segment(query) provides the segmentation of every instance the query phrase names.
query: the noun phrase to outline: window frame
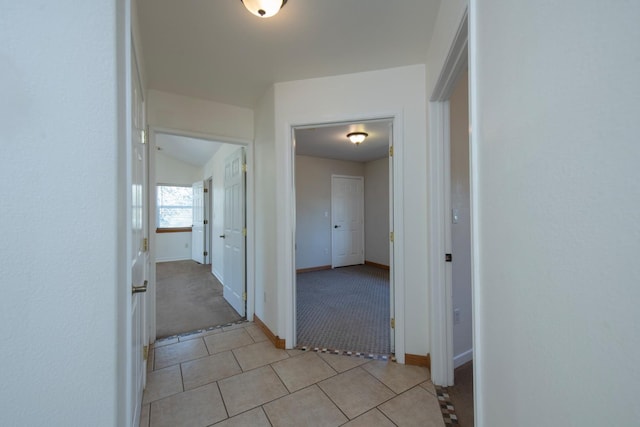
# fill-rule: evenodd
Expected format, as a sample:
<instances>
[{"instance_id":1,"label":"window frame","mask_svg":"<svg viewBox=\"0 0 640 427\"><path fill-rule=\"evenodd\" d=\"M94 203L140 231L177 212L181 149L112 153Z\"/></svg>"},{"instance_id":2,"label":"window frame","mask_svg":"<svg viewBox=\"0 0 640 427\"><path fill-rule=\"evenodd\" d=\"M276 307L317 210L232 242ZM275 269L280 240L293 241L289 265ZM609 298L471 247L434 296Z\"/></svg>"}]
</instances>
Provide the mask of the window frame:
<instances>
[{"instance_id":1,"label":"window frame","mask_svg":"<svg viewBox=\"0 0 640 427\"><path fill-rule=\"evenodd\" d=\"M189 232L192 232L192 226L182 227L159 227L160 219L160 211L161 205L158 203L159 187L180 187L192 189L191 185L180 184L170 183L156 183L156 210L155 214L156 224L156 233L160 234L163 233ZM194 207L192 203L191 208Z\"/></svg>"}]
</instances>

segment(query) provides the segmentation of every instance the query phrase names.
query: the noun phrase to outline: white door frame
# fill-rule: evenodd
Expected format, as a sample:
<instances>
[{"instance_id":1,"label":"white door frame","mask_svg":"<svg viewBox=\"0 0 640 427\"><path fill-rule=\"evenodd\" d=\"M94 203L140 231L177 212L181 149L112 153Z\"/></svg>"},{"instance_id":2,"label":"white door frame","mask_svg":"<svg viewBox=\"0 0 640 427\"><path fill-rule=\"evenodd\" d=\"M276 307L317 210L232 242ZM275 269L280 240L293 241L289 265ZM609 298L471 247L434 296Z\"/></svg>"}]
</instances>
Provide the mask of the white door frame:
<instances>
[{"instance_id":1,"label":"white door frame","mask_svg":"<svg viewBox=\"0 0 640 427\"><path fill-rule=\"evenodd\" d=\"M394 241L390 252L391 274L390 279L394 282L395 344L396 361L403 364L405 359L405 329L404 306L405 296L404 273L404 223L402 215L395 215L394 212L402 212L404 201L403 197L404 145L403 128L404 118L401 109L390 112L364 113L357 116L338 116L329 121L325 118L310 117L293 123L286 123L286 148L283 171L288 185L282 188L283 200L282 214L278 218L278 230L284 231L282 239L278 239L278 271L279 289L284 297L280 300L284 303L283 310L279 310L278 327L283 331L287 348L293 348L297 345L296 324L296 300L295 285L296 281L295 258L295 225L296 221L295 200L295 128L324 126L348 123L379 120L391 120L393 132L391 140L393 145L392 192L389 197L393 202L393 211L389 213L393 223Z\"/></svg>"},{"instance_id":2,"label":"white door frame","mask_svg":"<svg viewBox=\"0 0 640 427\"><path fill-rule=\"evenodd\" d=\"M247 230L246 251L246 289L247 295L246 316L248 320L253 320L255 304L255 236L254 189L254 154L253 141L191 131L175 129L149 125L149 165L155 165L156 143L156 135L160 133L207 140L215 142L244 146L247 166L246 185L246 226ZM149 273L149 277L147 321L150 343L156 342L156 275L155 271L156 257L156 215L150 215L149 255L151 267ZM149 211L156 213L156 180L155 167L149 167Z\"/></svg>"},{"instance_id":3,"label":"white door frame","mask_svg":"<svg viewBox=\"0 0 640 427\"><path fill-rule=\"evenodd\" d=\"M117 362L117 425L130 427L135 413L134 425L139 418L138 408L142 402L132 403L134 390L132 379L133 365L133 324L131 316L131 310L133 298L132 289L132 266L131 262L133 234L131 228L133 172L131 167L132 159L133 132L131 126L133 110L133 100L131 94L131 88L134 83L134 77L132 71L135 60L137 66L139 60L137 53L138 40L133 33L132 19L133 13L131 0L122 0L117 7L119 35L117 53L120 60L118 67L118 89L120 108L118 131L118 163L121 167L118 186L119 200L118 206L119 216L118 251L119 255L118 266L118 287L116 292L118 315L117 333L118 339ZM139 73L138 77L141 87L143 102L143 115L146 121L146 106L143 77ZM149 157L147 156L145 165L147 174L142 180L146 179L149 187ZM149 338L144 329L144 315L143 317L142 336L144 344ZM147 251L145 258L145 270L149 266L150 255ZM144 293L136 298L146 298L147 304L150 298ZM143 372L143 384L146 380L146 372ZM151 227L147 214L147 227Z\"/></svg>"},{"instance_id":4,"label":"white door frame","mask_svg":"<svg viewBox=\"0 0 640 427\"><path fill-rule=\"evenodd\" d=\"M449 99L459 76L468 67L468 12L465 11L430 99L429 108L430 137L429 152L429 215L431 219L428 225L430 238L429 245L429 252L431 327L431 377L435 385L449 386L454 384L453 317L451 271L451 264L445 262L445 254L450 241L450 228L448 206L450 206L450 122ZM470 178L471 193L472 247L474 236L474 186L475 178L472 172ZM471 255L472 271L472 288L475 275L474 264L474 250ZM470 134L470 147L472 139Z\"/></svg>"}]
</instances>

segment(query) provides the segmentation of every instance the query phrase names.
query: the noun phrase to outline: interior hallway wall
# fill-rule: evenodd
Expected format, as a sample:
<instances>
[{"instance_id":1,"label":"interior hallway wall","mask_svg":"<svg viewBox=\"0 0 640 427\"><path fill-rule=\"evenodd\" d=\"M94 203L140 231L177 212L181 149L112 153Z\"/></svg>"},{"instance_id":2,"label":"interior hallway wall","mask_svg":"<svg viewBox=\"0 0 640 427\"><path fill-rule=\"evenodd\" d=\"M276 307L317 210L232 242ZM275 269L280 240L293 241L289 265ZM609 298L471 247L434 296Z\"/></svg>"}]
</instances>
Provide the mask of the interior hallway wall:
<instances>
[{"instance_id":1,"label":"interior hallway wall","mask_svg":"<svg viewBox=\"0 0 640 427\"><path fill-rule=\"evenodd\" d=\"M365 186L364 185L365 200L365 261L373 262L381 265L390 266L389 222L390 218L389 211L389 158L386 157L381 159L368 162L364 164Z\"/></svg>"},{"instance_id":2,"label":"interior hallway wall","mask_svg":"<svg viewBox=\"0 0 640 427\"><path fill-rule=\"evenodd\" d=\"M475 365L478 426L513 426L572 425L577 426L640 425L640 406L637 402L640 342L637 305L640 300L640 167L640 119L639 1L566 0L561 2L507 2L500 0L472 0L471 94L474 156L471 162L477 170L477 236L476 328Z\"/></svg>"},{"instance_id":3,"label":"interior hallway wall","mask_svg":"<svg viewBox=\"0 0 640 427\"><path fill-rule=\"evenodd\" d=\"M405 230L409 231L402 236L398 235L397 245L402 245L405 259L397 260L396 267L402 271L405 293L402 297L404 310L395 321L406 338L406 353L424 356L429 352L429 317L425 306L429 301L428 289L425 285L427 250L427 209L426 172L424 165L426 157L426 109L425 68L423 64L404 67L345 75L280 83L275 83L275 120L276 180L268 183L276 192L276 214L278 237L277 281L280 285L279 302L282 306L276 308L280 314L277 326L269 325L280 335L293 334L292 281L288 248L293 252L292 226L287 221L294 222L292 200L287 200L287 192L278 189L291 188L292 184L287 162L294 162L289 144L291 125L363 119L370 115L402 113L404 118L398 125L403 137L403 152L404 169L397 172L403 175L404 186L402 194L397 195L399 203L403 204L397 213L403 217ZM399 343L403 343L401 333Z\"/></svg>"},{"instance_id":4,"label":"interior hallway wall","mask_svg":"<svg viewBox=\"0 0 640 427\"><path fill-rule=\"evenodd\" d=\"M119 115L124 95L120 72L124 54L118 43L124 12L111 1L78 2L61 0L56 2L42 1L3 2L0 17L0 136L3 152L0 158L0 192L4 194L0 227L0 289L0 333L2 337L0 397L0 426L24 426L119 425L117 399L121 375L118 351L123 340L118 338L118 310L127 284L122 275L125 263L121 250L124 244L124 200L121 173L124 126Z\"/></svg>"},{"instance_id":5,"label":"interior hallway wall","mask_svg":"<svg viewBox=\"0 0 640 427\"><path fill-rule=\"evenodd\" d=\"M278 308L279 297L276 276L276 252L278 236L276 232L276 186L275 129L275 90L271 86L259 101L256 109L255 132L255 168L254 172L255 192L255 211L260 213L255 218L256 247L255 260L255 314L277 334Z\"/></svg>"}]
</instances>

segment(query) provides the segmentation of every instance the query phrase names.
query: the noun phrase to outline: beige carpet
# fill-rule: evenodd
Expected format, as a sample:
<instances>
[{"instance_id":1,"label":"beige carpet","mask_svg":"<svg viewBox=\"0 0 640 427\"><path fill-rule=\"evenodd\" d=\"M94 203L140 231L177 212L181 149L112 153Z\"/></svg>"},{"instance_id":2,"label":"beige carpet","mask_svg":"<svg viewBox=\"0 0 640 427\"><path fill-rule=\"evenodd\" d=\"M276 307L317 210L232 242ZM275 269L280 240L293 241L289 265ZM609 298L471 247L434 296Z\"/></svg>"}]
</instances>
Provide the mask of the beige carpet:
<instances>
[{"instance_id":1,"label":"beige carpet","mask_svg":"<svg viewBox=\"0 0 640 427\"><path fill-rule=\"evenodd\" d=\"M446 389L449 395L451 402L453 403L460 427L474 427L474 412L473 389L473 362L469 362L455 369L454 374L455 385Z\"/></svg>"},{"instance_id":2,"label":"beige carpet","mask_svg":"<svg viewBox=\"0 0 640 427\"><path fill-rule=\"evenodd\" d=\"M156 269L157 289L156 294L156 333L158 338L165 337L232 322L242 319L239 315L223 298L223 287L211 272L211 265L202 265L192 261L178 261L172 262L156 263Z\"/></svg>"}]
</instances>

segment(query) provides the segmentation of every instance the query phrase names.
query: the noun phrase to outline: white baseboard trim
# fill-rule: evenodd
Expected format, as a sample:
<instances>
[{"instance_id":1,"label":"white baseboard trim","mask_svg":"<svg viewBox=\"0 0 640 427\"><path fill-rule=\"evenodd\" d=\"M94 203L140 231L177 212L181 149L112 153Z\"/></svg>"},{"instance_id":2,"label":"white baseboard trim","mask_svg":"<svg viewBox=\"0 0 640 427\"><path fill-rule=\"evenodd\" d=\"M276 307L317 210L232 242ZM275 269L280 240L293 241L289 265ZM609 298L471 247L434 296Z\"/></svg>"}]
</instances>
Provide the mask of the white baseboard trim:
<instances>
[{"instance_id":1,"label":"white baseboard trim","mask_svg":"<svg viewBox=\"0 0 640 427\"><path fill-rule=\"evenodd\" d=\"M224 286L223 281L219 272L214 270L213 269L212 273L220 283Z\"/></svg>"},{"instance_id":2,"label":"white baseboard trim","mask_svg":"<svg viewBox=\"0 0 640 427\"><path fill-rule=\"evenodd\" d=\"M156 263L165 262L182 261L189 260L192 258L188 257L186 258L182 257L179 257L175 258L156 258Z\"/></svg>"},{"instance_id":3,"label":"white baseboard trim","mask_svg":"<svg viewBox=\"0 0 640 427\"><path fill-rule=\"evenodd\" d=\"M470 349L466 351L455 356L454 357L454 369L472 360L473 360L473 349Z\"/></svg>"}]
</instances>

